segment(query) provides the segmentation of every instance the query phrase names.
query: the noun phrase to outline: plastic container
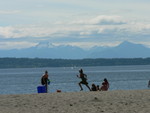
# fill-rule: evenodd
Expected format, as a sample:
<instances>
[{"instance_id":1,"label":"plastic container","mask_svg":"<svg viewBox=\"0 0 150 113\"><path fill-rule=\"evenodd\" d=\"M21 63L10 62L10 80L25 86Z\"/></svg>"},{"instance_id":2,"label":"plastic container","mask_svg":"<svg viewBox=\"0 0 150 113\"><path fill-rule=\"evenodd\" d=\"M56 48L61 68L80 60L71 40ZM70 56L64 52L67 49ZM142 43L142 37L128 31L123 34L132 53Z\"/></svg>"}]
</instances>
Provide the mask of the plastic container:
<instances>
[{"instance_id":1,"label":"plastic container","mask_svg":"<svg viewBox=\"0 0 150 113\"><path fill-rule=\"evenodd\" d=\"M37 89L38 93L46 93L46 86L38 86Z\"/></svg>"}]
</instances>

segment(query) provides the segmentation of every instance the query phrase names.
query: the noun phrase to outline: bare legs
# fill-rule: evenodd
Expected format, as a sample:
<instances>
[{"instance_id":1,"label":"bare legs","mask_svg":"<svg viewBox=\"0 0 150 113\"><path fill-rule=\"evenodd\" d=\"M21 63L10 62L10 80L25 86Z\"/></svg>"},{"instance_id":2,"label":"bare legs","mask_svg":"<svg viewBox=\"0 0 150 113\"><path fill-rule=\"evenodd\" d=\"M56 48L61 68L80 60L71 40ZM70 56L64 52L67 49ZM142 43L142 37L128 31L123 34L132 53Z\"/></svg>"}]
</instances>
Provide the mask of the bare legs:
<instances>
[{"instance_id":1,"label":"bare legs","mask_svg":"<svg viewBox=\"0 0 150 113\"><path fill-rule=\"evenodd\" d=\"M87 83L86 85L91 92L91 90L90 88Z\"/></svg>"},{"instance_id":2,"label":"bare legs","mask_svg":"<svg viewBox=\"0 0 150 113\"><path fill-rule=\"evenodd\" d=\"M79 85L81 89L82 92L83 89L81 85L81 83L79 83Z\"/></svg>"},{"instance_id":3,"label":"bare legs","mask_svg":"<svg viewBox=\"0 0 150 113\"><path fill-rule=\"evenodd\" d=\"M79 83L79 85L81 89L82 92L83 89L81 83ZM91 91L90 86L89 88L88 84L85 84L87 88Z\"/></svg>"},{"instance_id":4,"label":"bare legs","mask_svg":"<svg viewBox=\"0 0 150 113\"><path fill-rule=\"evenodd\" d=\"M45 84L46 89L46 93L48 93L48 84Z\"/></svg>"}]
</instances>

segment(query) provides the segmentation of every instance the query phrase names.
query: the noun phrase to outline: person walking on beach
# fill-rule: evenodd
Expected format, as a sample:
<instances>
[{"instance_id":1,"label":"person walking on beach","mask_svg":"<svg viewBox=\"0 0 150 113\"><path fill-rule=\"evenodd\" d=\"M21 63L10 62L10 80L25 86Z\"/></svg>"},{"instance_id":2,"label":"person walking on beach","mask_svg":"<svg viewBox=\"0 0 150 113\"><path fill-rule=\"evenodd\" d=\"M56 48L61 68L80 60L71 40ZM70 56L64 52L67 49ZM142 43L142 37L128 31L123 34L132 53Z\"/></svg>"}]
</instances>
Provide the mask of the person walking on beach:
<instances>
[{"instance_id":1,"label":"person walking on beach","mask_svg":"<svg viewBox=\"0 0 150 113\"><path fill-rule=\"evenodd\" d=\"M46 70L44 75L42 76L41 80L41 84L44 85L45 85L46 89L46 94L48 91L48 80L49 82L48 75L48 71Z\"/></svg>"},{"instance_id":2,"label":"person walking on beach","mask_svg":"<svg viewBox=\"0 0 150 113\"><path fill-rule=\"evenodd\" d=\"M101 85L100 91L107 91L109 88L109 83L107 79L105 77L103 84L102 82L102 87Z\"/></svg>"},{"instance_id":3,"label":"person walking on beach","mask_svg":"<svg viewBox=\"0 0 150 113\"><path fill-rule=\"evenodd\" d=\"M81 84L82 84L86 85L89 90L91 91L90 87L88 85L87 79L87 75L83 73L83 70L81 68L79 71L80 74L76 76L79 78L81 78L81 82L79 82L79 86L80 86L82 92L83 89Z\"/></svg>"}]
</instances>

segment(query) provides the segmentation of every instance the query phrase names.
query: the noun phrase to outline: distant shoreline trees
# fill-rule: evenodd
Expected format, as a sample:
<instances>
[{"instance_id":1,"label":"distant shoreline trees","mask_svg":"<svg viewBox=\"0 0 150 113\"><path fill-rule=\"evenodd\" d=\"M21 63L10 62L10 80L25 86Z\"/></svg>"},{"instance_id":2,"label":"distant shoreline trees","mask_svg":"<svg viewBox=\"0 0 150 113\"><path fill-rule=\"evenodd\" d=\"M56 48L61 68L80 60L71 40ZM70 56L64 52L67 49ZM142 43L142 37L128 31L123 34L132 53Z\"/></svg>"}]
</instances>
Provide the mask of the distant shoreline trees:
<instances>
[{"instance_id":1,"label":"distant shoreline trees","mask_svg":"<svg viewBox=\"0 0 150 113\"><path fill-rule=\"evenodd\" d=\"M72 67L89 66L112 66L129 65L150 65L150 58L108 58L110 59L106 58L89 59L52 59L36 58L0 58L0 68L30 68L47 67Z\"/></svg>"}]
</instances>

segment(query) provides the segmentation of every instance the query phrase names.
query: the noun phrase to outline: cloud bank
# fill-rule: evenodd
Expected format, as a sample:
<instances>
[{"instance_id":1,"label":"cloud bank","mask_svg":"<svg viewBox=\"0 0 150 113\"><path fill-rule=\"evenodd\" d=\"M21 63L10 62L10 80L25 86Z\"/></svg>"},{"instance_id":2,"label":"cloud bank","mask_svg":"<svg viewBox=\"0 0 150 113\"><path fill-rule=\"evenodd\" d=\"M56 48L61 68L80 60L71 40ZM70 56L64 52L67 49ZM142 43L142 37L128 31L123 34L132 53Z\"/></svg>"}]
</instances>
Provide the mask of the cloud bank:
<instances>
[{"instance_id":1,"label":"cloud bank","mask_svg":"<svg viewBox=\"0 0 150 113\"><path fill-rule=\"evenodd\" d=\"M90 43L91 47L100 44L104 45L105 42L107 46L108 45L112 45L115 44L124 40L139 41L145 42L150 41L150 39L146 39L150 36L150 24L139 23L134 21L129 21L120 16L114 15L99 15L97 16L92 18L88 18L83 20L82 19L69 21L67 22L61 21L52 24L52 23L41 24L31 25L21 25L0 27L0 37L1 43L4 42L9 39L10 41L12 38L13 47L16 43L17 45L17 40L25 42L26 48L37 43L44 40L49 41L56 44L63 44L74 45L88 47ZM112 44L109 44L111 40ZM23 44L19 44L20 47ZM26 44L27 42L30 44Z\"/></svg>"}]
</instances>

